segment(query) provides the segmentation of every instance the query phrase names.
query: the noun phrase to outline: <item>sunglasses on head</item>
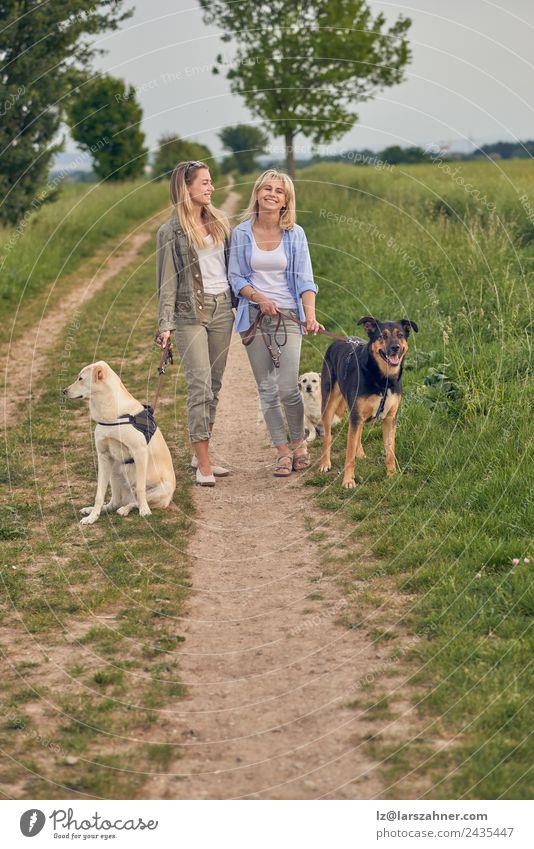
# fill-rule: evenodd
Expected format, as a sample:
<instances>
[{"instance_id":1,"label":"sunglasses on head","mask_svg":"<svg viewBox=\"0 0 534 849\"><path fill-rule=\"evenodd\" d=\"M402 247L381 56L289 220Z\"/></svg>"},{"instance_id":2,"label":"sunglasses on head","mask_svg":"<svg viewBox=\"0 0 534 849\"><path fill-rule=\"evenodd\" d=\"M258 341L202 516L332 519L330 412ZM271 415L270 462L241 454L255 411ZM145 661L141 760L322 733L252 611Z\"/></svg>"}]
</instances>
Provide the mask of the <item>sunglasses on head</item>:
<instances>
[{"instance_id":1,"label":"sunglasses on head","mask_svg":"<svg viewBox=\"0 0 534 849\"><path fill-rule=\"evenodd\" d=\"M198 167L205 167L203 162L198 161L189 161L186 166L184 172L184 176L185 174L186 178L191 168Z\"/></svg>"}]
</instances>

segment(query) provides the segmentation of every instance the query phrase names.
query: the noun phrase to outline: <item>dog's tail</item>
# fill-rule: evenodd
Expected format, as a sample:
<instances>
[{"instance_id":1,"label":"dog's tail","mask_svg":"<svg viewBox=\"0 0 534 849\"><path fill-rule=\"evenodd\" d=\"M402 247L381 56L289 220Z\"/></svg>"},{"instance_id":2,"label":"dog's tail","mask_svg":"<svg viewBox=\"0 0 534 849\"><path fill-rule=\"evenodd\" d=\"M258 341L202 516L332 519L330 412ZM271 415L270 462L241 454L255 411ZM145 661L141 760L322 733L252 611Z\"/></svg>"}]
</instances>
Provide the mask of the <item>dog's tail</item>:
<instances>
[{"instance_id":1,"label":"dog's tail","mask_svg":"<svg viewBox=\"0 0 534 849\"><path fill-rule=\"evenodd\" d=\"M321 376L321 387L322 409L323 414L331 391L336 382L337 378L332 352L333 344L327 350L324 357Z\"/></svg>"}]
</instances>

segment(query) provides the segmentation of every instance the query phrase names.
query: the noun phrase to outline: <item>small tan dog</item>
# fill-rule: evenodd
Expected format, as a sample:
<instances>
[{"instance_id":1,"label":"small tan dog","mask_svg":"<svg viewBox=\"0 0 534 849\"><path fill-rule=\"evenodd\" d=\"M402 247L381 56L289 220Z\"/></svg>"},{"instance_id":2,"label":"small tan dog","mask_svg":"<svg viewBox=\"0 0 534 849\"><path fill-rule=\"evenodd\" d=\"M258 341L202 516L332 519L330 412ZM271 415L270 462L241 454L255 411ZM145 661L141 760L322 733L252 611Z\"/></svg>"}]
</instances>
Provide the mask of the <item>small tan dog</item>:
<instances>
[{"instance_id":1,"label":"small tan dog","mask_svg":"<svg viewBox=\"0 0 534 849\"><path fill-rule=\"evenodd\" d=\"M152 417L145 409L127 390L118 376L105 361L99 361L83 368L75 382L62 391L68 399L88 399L91 418L96 421L95 438L98 460L98 481L94 505L82 509L83 518L80 524L91 524L97 521L101 513L115 511L124 518L137 506L141 516L151 515L150 507L167 508L177 485L171 457L167 444ZM104 505L108 484L111 484L111 500Z\"/></svg>"},{"instance_id":2,"label":"small tan dog","mask_svg":"<svg viewBox=\"0 0 534 849\"><path fill-rule=\"evenodd\" d=\"M321 392L321 375L314 372L308 372L300 376L298 384L303 401L304 407L304 427L307 432L306 441L309 443L313 442L317 436L323 436L323 431L321 420L322 409ZM340 419L338 416L334 416L333 425L339 423Z\"/></svg>"}]
</instances>

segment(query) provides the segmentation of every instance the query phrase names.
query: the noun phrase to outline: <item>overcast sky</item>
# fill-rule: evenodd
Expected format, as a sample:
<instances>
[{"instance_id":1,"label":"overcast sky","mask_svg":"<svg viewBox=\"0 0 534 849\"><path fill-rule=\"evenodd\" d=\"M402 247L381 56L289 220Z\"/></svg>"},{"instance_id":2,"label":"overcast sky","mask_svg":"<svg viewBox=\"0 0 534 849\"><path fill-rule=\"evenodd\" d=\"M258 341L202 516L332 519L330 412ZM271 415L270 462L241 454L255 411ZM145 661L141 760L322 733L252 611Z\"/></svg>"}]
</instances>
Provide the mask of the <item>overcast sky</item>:
<instances>
[{"instance_id":1,"label":"overcast sky","mask_svg":"<svg viewBox=\"0 0 534 849\"><path fill-rule=\"evenodd\" d=\"M359 106L360 122L331 148L338 150L367 147L377 150L391 144L424 145L434 142L452 142L463 147L471 137L478 144L503 139L534 139L534 0L414 0L409 4L371 1L373 12L383 11L390 22L402 13L414 20L409 34L413 55L404 84L382 91L373 101ZM206 143L217 156L223 152L216 134L221 127L240 122L257 122L238 97L231 94L225 75L214 76L210 71L218 52L231 60L233 47L222 43L217 28L205 26L196 0L137 0L135 12L119 31L99 38L99 45L109 51L97 61L97 67L136 85L144 113L143 130L152 149L161 133L171 132ZM309 151L309 143L303 138L296 141L304 157ZM272 139L272 153L281 153L281 140Z\"/></svg>"}]
</instances>

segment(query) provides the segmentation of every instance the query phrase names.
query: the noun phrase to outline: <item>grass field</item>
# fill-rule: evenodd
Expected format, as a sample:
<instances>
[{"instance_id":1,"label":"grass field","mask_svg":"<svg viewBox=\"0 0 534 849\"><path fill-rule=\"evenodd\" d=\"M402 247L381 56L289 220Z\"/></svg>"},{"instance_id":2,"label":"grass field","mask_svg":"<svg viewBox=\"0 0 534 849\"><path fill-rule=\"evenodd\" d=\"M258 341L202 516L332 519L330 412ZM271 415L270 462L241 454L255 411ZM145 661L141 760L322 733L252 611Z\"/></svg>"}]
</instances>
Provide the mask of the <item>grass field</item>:
<instances>
[{"instance_id":1,"label":"grass field","mask_svg":"<svg viewBox=\"0 0 534 849\"><path fill-rule=\"evenodd\" d=\"M437 164L384 170L346 166L318 166L301 171L298 181L299 222L306 228L319 287L319 316L330 330L361 335L356 320L367 313L383 319L411 318L421 327L412 337L397 438L400 475L386 480L380 427L369 427L363 439L368 458L357 463L357 490L344 492L339 485L346 428L335 437L334 469L339 476L319 474L311 481L325 510L341 510L358 525L387 573L397 576L399 587L411 596L406 627L425 636L416 646L417 670L414 681L420 711L428 725L428 739L388 750L376 739L371 745L387 762L390 780L398 776L400 793L419 774L432 773L436 781L432 796L447 798L531 798L534 790L532 732L534 576L532 467L533 459L532 396L532 269L534 230L534 172L530 163L495 163L450 165L450 174ZM302 368L320 370L325 339L305 340ZM359 560L348 564L354 582L371 575L374 568ZM446 753L435 754L434 740L447 741Z\"/></svg>"}]
</instances>

